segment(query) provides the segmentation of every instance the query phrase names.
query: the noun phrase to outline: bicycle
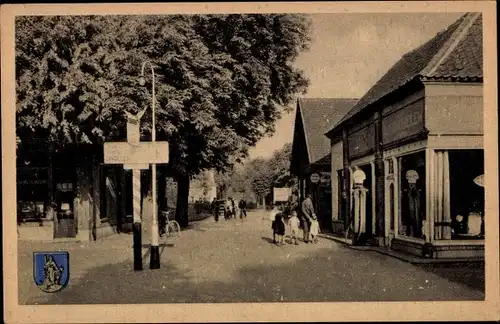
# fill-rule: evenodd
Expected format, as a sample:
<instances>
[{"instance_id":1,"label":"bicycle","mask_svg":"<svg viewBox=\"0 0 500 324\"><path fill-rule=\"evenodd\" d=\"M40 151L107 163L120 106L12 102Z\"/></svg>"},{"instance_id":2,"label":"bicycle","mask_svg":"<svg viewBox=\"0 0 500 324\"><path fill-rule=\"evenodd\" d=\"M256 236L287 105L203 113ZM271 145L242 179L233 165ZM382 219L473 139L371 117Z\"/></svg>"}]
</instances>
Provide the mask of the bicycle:
<instances>
[{"instance_id":1,"label":"bicycle","mask_svg":"<svg viewBox=\"0 0 500 324\"><path fill-rule=\"evenodd\" d=\"M175 220L171 220L169 219L170 211L162 211L161 213L165 220L165 230L163 234L160 236L164 236L165 238L170 237L180 237L181 232L180 231L180 227L179 223Z\"/></svg>"}]
</instances>

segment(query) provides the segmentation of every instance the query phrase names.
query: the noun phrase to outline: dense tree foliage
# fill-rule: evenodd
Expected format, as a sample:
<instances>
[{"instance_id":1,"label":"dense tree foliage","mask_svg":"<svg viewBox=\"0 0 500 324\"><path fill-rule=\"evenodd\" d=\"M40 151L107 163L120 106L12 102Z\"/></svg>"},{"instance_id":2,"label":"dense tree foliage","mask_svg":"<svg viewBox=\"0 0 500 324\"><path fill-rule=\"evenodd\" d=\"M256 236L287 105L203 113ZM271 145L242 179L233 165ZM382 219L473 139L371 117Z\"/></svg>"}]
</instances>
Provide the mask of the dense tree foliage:
<instances>
[{"instance_id":1,"label":"dense tree foliage","mask_svg":"<svg viewBox=\"0 0 500 324\"><path fill-rule=\"evenodd\" d=\"M274 187L288 187L293 188L297 186L297 178L290 174L291 144L285 144L282 149L275 151L273 155L267 159L260 157L248 161L244 166L237 169L233 169L227 172L219 174L217 178L217 185L222 195L228 192L233 192L248 193L250 190L255 196L261 200L265 199L271 194Z\"/></svg>"},{"instance_id":2,"label":"dense tree foliage","mask_svg":"<svg viewBox=\"0 0 500 324\"><path fill-rule=\"evenodd\" d=\"M145 87L138 86L137 82L142 62L149 60L155 68L157 139L170 141L171 151L170 162L166 171L177 180L179 189L176 217L183 225L187 225L186 212L190 177L206 169L224 170L247 157L248 148L254 145L264 136L273 133L275 123L297 92L305 91L308 83L301 72L291 65L300 52L307 49L309 42L309 20L302 15L271 14L267 15L176 15L154 16L43 16L20 17L16 18L16 48L17 134L21 142L35 132L43 135L48 141L62 145L92 145L102 154L101 142L125 138L125 111L136 112L151 104L151 77L149 67L146 71L147 83ZM151 109L142 118L141 133L144 140L149 140L151 131Z\"/></svg>"}]
</instances>

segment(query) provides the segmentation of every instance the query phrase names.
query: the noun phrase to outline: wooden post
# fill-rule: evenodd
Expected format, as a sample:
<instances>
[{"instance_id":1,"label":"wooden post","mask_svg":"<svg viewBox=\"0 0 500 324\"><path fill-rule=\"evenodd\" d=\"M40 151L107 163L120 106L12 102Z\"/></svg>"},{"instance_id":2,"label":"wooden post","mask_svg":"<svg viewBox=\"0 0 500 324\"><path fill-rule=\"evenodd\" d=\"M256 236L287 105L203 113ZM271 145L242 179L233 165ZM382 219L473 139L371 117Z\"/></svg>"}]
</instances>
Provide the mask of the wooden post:
<instances>
[{"instance_id":1,"label":"wooden post","mask_svg":"<svg viewBox=\"0 0 500 324\"><path fill-rule=\"evenodd\" d=\"M143 270L142 265L142 244L141 211L141 169L132 169L132 179L133 201L133 238L134 260L134 270Z\"/></svg>"},{"instance_id":2,"label":"wooden post","mask_svg":"<svg viewBox=\"0 0 500 324\"><path fill-rule=\"evenodd\" d=\"M380 111L376 111L374 115L375 131L375 183L376 215L376 229L375 231L376 235L379 239L383 239L385 235L384 231L385 227L385 217L384 182L384 165L383 161L382 124L382 119Z\"/></svg>"},{"instance_id":3,"label":"wooden post","mask_svg":"<svg viewBox=\"0 0 500 324\"><path fill-rule=\"evenodd\" d=\"M127 112L127 143L104 143L104 164L122 164L125 169L133 169L133 213L134 223L133 227L134 231L134 270L142 270L142 239L141 201L142 195L140 181L141 183L141 170L149 169L149 164L152 164L152 190L153 198L152 233L150 268L155 269L160 268L159 256L158 235L156 197L156 164L168 163L169 157L169 149L168 142L155 142L154 127L152 142L140 142L140 128L139 122L145 110L134 116Z\"/></svg>"},{"instance_id":4,"label":"wooden post","mask_svg":"<svg viewBox=\"0 0 500 324\"><path fill-rule=\"evenodd\" d=\"M344 178L344 184L343 184L346 195L345 200L345 207L346 212L344 216L344 230L347 231L350 224L351 218L351 198L350 173L349 154L348 133L346 128L342 129L343 147L343 156Z\"/></svg>"}]
</instances>

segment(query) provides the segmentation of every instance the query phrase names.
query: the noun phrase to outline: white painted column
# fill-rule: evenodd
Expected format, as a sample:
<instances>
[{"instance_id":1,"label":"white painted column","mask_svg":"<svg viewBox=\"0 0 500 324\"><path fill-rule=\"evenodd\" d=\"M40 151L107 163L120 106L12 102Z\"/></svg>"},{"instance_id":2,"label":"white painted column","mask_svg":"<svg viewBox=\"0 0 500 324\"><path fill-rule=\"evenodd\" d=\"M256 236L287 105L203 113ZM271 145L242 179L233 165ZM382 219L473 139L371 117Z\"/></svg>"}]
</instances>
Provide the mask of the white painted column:
<instances>
[{"instance_id":1,"label":"white painted column","mask_svg":"<svg viewBox=\"0 0 500 324\"><path fill-rule=\"evenodd\" d=\"M435 153L433 149L426 149L426 182L426 190L428 190L426 194L426 218L428 221L428 226L429 234L426 233L426 238L428 235L429 239L428 242L433 242L436 236L434 223L435 221L435 204L435 197L436 193L435 191L436 187L435 162Z\"/></svg>"},{"instance_id":2,"label":"white painted column","mask_svg":"<svg viewBox=\"0 0 500 324\"><path fill-rule=\"evenodd\" d=\"M359 208L360 213L359 217L360 221L360 232L365 234L366 230L366 194L368 190L369 189L362 188L359 193L359 197L360 210Z\"/></svg>"},{"instance_id":3,"label":"white painted column","mask_svg":"<svg viewBox=\"0 0 500 324\"><path fill-rule=\"evenodd\" d=\"M443 154L443 194L443 222L451 222L450 207L450 181L449 162L449 158L448 151L444 151ZM447 240L451 238L451 227L443 227L443 239Z\"/></svg>"},{"instance_id":4,"label":"white painted column","mask_svg":"<svg viewBox=\"0 0 500 324\"><path fill-rule=\"evenodd\" d=\"M360 195L358 190L354 188L353 193L353 207L354 211L353 215L354 219L353 226L353 232L357 234L358 229L361 228L359 223L361 215L360 217L361 212L360 205Z\"/></svg>"},{"instance_id":5,"label":"white painted column","mask_svg":"<svg viewBox=\"0 0 500 324\"><path fill-rule=\"evenodd\" d=\"M401 209L402 204L401 203L401 178L402 178L400 173L402 168L401 167L401 158L396 158L395 156L394 161L394 165L395 171L394 169L395 177L395 183L394 181L395 187L394 194L396 195L395 200L395 237L397 237L401 234L399 233L401 214L402 214Z\"/></svg>"},{"instance_id":6,"label":"white painted column","mask_svg":"<svg viewBox=\"0 0 500 324\"><path fill-rule=\"evenodd\" d=\"M436 152L437 160L437 170L436 192L437 190L436 199L436 222L443 222L443 185L444 187L443 178L443 154L440 150ZM439 230L437 232L436 239L442 239L442 226L439 226Z\"/></svg>"},{"instance_id":7,"label":"white painted column","mask_svg":"<svg viewBox=\"0 0 500 324\"><path fill-rule=\"evenodd\" d=\"M394 176L393 181L393 186L394 190L393 190L394 216L393 214L394 220L394 235L397 236L398 231L399 221L398 217L399 213L399 172L398 161L396 157L392 157L393 167Z\"/></svg>"},{"instance_id":8,"label":"white painted column","mask_svg":"<svg viewBox=\"0 0 500 324\"><path fill-rule=\"evenodd\" d=\"M432 195L431 189L433 185L431 178L431 170L432 164L431 166L432 153L430 149L426 149L425 154L425 175L426 173L425 182L425 197L426 201L425 212L425 220L424 233L426 242L431 242L433 235L433 218L430 207L431 205Z\"/></svg>"},{"instance_id":9,"label":"white painted column","mask_svg":"<svg viewBox=\"0 0 500 324\"><path fill-rule=\"evenodd\" d=\"M141 170L139 169L133 169L132 172L132 176L133 198L133 222L136 223L141 223L141 209L140 205L141 197Z\"/></svg>"},{"instance_id":10,"label":"white painted column","mask_svg":"<svg viewBox=\"0 0 500 324\"><path fill-rule=\"evenodd\" d=\"M354 189L353 171L353 166L350 166L349 169L349 188L347 188L347 192L350 196L350 200L351 202L349 208L349 217L354 217L354 193L353 189Z\"/></svg>"},{"instance_id":11,"label":"white painted column","mask_svg":"<svg viewBox=\"0 0 500 324\"><path fill-rule=\"evenodd\" d=\"M389 180L388 181L387 176L389 173L389 162L388 160L384 160L384 189L385 210L384 219L385 217L384 225L385 229L384 230L384 236L389 239L391 235L390 230L390 222L391 224L390 213L391 209L390 202L391 204L390 197L390 183L394 180ZM389 245L389 242L387 240L386 245Z\"/></svg>"}]
</instances>

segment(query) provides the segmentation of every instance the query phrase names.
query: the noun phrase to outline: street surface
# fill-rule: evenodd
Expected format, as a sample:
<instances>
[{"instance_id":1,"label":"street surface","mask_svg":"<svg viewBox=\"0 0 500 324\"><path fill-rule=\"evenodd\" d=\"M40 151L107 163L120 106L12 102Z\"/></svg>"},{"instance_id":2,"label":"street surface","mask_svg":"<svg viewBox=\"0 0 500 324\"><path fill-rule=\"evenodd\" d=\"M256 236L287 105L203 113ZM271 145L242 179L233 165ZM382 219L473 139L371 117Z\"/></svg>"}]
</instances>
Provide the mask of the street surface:
<instances>
[{"instance_id":1,"label":"street surface","mask_svg":"<svg viewBox=\"0 0 500 324\"><path fill-rule=\"evenodd\" d=\"M26 304L176 303L231 302L267 302L384 301L484 300L484 271L482 265L433 265L417 266L376 252L354 250L322 237L317 244L306 244L278 246L272 244L272 234L267 215L261 211L250 212L247 219L221 220L218 224L211 218L195 223L174 241L160 239L161 269L149 270L148 237L143 237L144 271L133 272L132 249L132 235L122 234L91 243L55 243L19 242L19 304ZM68 287L57 293L47 294L38 289L33 281L33 251L68 251L70 255L70 281Z\"/></svg>"}]
</instances>

